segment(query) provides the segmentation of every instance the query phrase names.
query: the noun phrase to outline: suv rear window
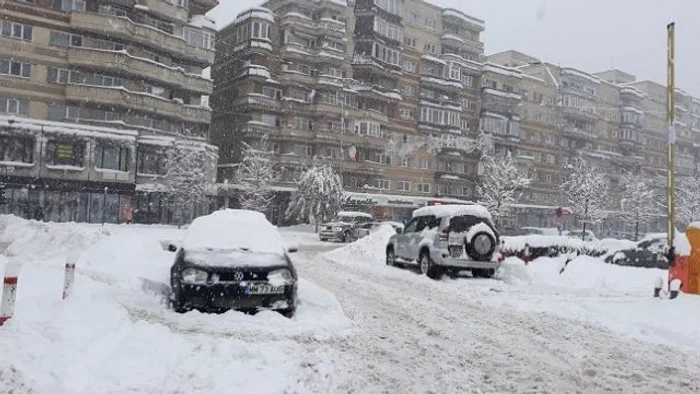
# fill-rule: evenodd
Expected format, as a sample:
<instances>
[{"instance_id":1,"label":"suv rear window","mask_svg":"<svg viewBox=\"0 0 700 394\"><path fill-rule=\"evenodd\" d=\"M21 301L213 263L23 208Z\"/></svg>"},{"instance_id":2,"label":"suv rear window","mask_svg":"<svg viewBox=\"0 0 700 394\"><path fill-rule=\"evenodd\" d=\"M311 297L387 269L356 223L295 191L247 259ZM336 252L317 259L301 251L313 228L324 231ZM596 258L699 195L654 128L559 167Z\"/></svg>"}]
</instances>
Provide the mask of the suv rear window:
<instances>
[{"instance_id":1,"label":"suv rear window","mask_svg":"<svg viewBox=\"0 0 700 394\"><path fill-rule=\"evenodd\" d=\"M458 216L451 218L449 223L449 227L452 232L459 233L466 232L475 225L479 223L484 223L488 225L493 231L494 226L487 220L474 216L466 215Z\"/></svg>"}]
</instances>

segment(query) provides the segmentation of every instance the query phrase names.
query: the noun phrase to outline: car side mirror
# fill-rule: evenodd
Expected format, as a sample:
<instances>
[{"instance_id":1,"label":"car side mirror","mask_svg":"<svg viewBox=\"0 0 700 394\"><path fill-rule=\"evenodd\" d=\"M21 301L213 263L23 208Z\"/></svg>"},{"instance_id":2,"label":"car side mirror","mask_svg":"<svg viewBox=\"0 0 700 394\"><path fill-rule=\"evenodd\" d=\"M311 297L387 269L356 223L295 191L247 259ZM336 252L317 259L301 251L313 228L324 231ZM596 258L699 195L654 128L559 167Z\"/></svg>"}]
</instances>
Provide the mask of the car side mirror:
<instances>
[{"instance_id":1,"label":"car side mirror","mask_svg":"<svg viewBox=\"0 0 700 394\"><path fill-rule=\"evenodd\" d=\"M397 228L396 231L397 234L401 234L403 233L403 229L399 228Z\"/></svg>"},{"instance_id":2,"label":"car side mirror","mask_svg":"<svg viewBox=\"0 0 700 394\"><path fill-rule=\"evenodd\" d=\"M174 244L169 244L167 250L170 252L176 252L177 250L177 246Z\"/></svg>"},{"instance_id":3,"label":"car side mirror","mask_svg":"<svg viewBox=\"0 0 700 394\"><path fill-rule=\"evenodd\" d=\"M297 253L299 248L297 244L288 244L290 245L286 245L287 254L288 253Z\"/></svg>"}]
</instances>

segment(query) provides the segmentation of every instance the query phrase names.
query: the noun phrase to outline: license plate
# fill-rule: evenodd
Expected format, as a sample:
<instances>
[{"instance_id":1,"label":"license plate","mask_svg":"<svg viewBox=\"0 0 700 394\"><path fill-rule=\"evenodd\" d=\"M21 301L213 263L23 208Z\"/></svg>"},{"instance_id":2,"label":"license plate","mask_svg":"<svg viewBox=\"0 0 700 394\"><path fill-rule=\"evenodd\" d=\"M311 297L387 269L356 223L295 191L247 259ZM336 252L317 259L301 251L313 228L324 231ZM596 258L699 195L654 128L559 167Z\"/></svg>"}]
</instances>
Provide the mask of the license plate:
<instances>
[{"instance_id":1,"label":"license plate","mask_svg":"<svg viewBox=\"0 0 700 394\"><path fill-rule=\"evenodd\" d=\"M245 289L245 294L280 294L284 293L284 285L280 286L275 286L267 284L249 284Z\"/></svg>"}]
</instances>

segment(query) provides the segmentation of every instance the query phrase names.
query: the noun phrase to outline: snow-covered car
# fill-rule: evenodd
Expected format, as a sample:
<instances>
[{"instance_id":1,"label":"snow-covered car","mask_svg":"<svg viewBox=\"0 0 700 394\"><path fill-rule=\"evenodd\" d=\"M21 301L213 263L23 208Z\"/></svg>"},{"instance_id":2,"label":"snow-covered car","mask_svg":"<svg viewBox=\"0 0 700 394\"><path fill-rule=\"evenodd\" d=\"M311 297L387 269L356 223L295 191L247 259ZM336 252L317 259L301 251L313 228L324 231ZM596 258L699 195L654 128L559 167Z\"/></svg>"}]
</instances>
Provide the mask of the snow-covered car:
<instances>
[{"instance_id":1,"label":"snow-covered car","mask_svg":"<svg viewBox=\"0 0 700 394\"><path fill-rule=\"evenodd\" d=\"M397 264L418 263L421 273L435 279L440 278L445 271L451 270L455 271L470 270L475 277L492 277L499 263L495 257L499 243L499 235L491 221L491 217L487 209L479 205L442 205L419 208L413 212L413 219L406 225L401 233L391 237L386 248L386 264L392 266Z\"/></svg>"},{"instance_id":2,"label":"snow-covered car","mask_svg":"<svg viewBox=\"0 0 700 394\"><path fill-rule=\"evenodd\" d=\"M404 226L402 223L390 221L379 221L367 223L359 227L354 230L354 235L355 239L359 239L367 236L379 228L384 225L390 225L399 235L403 230Z\"/></svg>"},{"instance_id":3,"label":"snow-covered car","mask_svg":"<svg viewBox=\"0 0 700 394\"><path fill-rule=\"evenodd\" d=\"M583 241L590 242L594 242L598 241L598 239L595 234L591 231L586 229L585 236L583 234L583 230L572 230L570 231L566 231L564 235L568 237L573 238L582 239Z\"/></svg>"},{"instance_id":4,"label":"snow-covered car","mask_svg":"<svg viewBox=\"0 0 700 394\"><path fill-rule=\"evenodd\" d=\"M355 230L373 221L372 215L361 212L339 212L331 222L321 224L319 235L320 241L332 241L351 242L356 239Z\"/></svg>"},{"instance_id":5,"label":"snow-covered car","mask_svg":"<svg viewBox=\"0 0 700 394\"><path fill-rule=\"evenodd\" d=\"M276 228L261 213L243 210L221 210L194 220L186 232L181 247L176 248L177 253L171 269L171 287L170 300L174 311L181 312L195 309L207 312L218 312L232 309L252 313L262 310L275 310L290 318L294 314L297 303L297 273L288 254L296 250L285 246Z\"/></svg>"},{"instance_id":6,"label":"snow-covered car","mask_svg":"<svg viewBox=\"0 0 700 394\"><path fill-rule=\"evenodd\" d=\"M610 254L605 258L605 262L618 265L639 267L668 269L668 261L666 255L667 235L662 233L649 235L637 243L635 247L621 250Z\"/></svg>"}]
</instances>

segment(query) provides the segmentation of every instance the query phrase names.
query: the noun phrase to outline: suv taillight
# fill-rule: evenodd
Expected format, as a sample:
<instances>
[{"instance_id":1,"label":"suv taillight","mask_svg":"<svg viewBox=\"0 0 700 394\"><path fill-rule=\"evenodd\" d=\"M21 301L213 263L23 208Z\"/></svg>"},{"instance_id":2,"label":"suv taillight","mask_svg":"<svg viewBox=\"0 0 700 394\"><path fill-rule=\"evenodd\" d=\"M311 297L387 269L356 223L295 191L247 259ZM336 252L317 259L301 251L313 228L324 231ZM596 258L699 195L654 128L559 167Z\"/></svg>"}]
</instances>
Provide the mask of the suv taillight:
<instances>
[{"instance_id":1,"label":"suv taillight","mask_svg":"<svg viewBox=\"0 0 700 394\"><path fill-rule=\"evenodd\" d=\"M438 241L443 241L445 242L449 240L449 236L451 231L449 227L445 227L447 228L443 229L439 235Z\"/></svg>"}]
</instances>

